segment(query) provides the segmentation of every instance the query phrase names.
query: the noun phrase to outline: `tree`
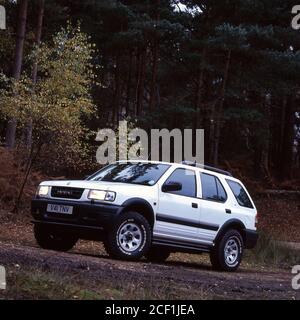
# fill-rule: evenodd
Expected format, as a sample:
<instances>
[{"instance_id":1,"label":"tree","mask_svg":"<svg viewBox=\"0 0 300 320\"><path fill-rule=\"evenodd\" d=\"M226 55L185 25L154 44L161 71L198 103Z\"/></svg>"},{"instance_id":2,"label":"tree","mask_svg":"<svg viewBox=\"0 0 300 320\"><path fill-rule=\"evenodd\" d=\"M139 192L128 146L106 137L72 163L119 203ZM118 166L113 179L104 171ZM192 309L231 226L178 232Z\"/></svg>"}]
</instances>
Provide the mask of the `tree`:
<instances>
[{"instance_id":1,"label":"tree","mask_svg":"<svg viewBox=\"0 0 300 320\"><path fill-rule=\"evenodd\" d=\"M43 44L37 50L36 56L40 71L40 80L33 84L31 78L24 76L18 81L14 79L7 79L8 89L1 91L1 100L0 104L2 112L8 117L17 118L19 126L24 127L32 120L32 134L33 141L25 175L27 179L32 163L39 157L55 172L55 168L64 166L77 169L84 168L88 150L85 143L89 133L87 128L83 125L83 120L93 115L95 109L90 94L92 83L95 79L91 62L94 50L86 35L80 31L80 26L75 29L69 26L55 35L51 44ZM18 95L13 94L18 91Z\"/></svg>"},{"instance_id":2,"label":"tree","mask_svg":"<svg viewBox=\"0 0 300 320\"><path fill-rule=\"evenodd\" d=\"M13 69L13 73L12 75L14 79L19 80L21 75L23 55L24 42L25 38L26 26L27 16L28 0L19 0L19 10L18 25L16 42L15 51L15 56ZM15 142L17 119L15 118L10 118L7 125L6 136L6 147L10 149L14 147Z\"/></svg>"},{"instance_id":3,"label":"tree","mask_svg":"<svg viewBox=\"0 0 300 320\"><path fill-rule=\"evenodd\" d=\"M35 40L34 38L36 48L39 48L41 40L44 14L44 10L45 0L39 0L38 6L38 10L37 23L35 34ZM26 134L25 132L26 137L26 141L25 142L28 149L31 149L32 139L32 122L29 118L29 122L26 128ZM37 61L38 60L34 59L32 69L32 73L33 91L37 81L38 65Z\"/></svg>"},{"instance_id":4,"label":"tree","mask_svg":"<svg viewBox=\"0 0 300 320\"><path fill-rule=\"evenodd\" d=\"M126 119L147 130L154 128L205 129L205 162L227 167L237 162L247 167L247 173L270 185L276 184L276 179L295 175L295 153L300 148L295 145L296 134L293 128L298 119L295 115L299 108L299 60L300 41L299 34L290 27L292 0L251 0L247 1L231 0L180 0L162 0L156 1L118 0L110 1L50 0L45 3L43 41L49 44L52 36L69 18L73 24L80 20L82 30L91 36L98 49L90 63L102 66L95 71L101 85L91 84L91 100L96 106L96 118L83 120L84 125L92 131L102 127L117 128L119 120ZM29 3L28 31L25 46L24 72L29 75L34 60L32 55L27 53L33 45L37 12L37 0ZM0 43L0 55L9 62L10 41ZM46 78L39 65L38 77L43 83ZM7 83L0 78L0 88L6 89ZM8 67L2 66L3 73L9 75ZM5 124L2 119L0 126L0 132ZM16 20L9 12L10 21ZM92 137L88 142L93 146ZM31 83L30 90L35 90ZM72 80L65 78L66 83Z\"/></svg>"}]
</instances>

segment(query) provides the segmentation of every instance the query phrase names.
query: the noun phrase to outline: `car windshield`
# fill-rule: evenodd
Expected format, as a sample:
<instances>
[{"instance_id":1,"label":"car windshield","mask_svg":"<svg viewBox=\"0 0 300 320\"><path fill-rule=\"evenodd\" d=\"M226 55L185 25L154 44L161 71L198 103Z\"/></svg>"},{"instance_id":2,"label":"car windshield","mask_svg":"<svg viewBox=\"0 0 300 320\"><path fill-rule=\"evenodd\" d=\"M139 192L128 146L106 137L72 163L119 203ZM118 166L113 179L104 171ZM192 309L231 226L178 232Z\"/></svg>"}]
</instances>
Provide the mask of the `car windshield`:
<instances>
[{"instance_id":1,"label":"car windshield","mask_svg":"<svg viewBox=\"0 0 300 320\"><path fill-rule=\"evenodd\" d=\"M115 163L105 167L88 178L88 180L99 181L114 182L129 183L134 184L147 185L151 186L155 184L166 171L170 166L166 164L140 163Z\"/></svg>"}]
</instances>

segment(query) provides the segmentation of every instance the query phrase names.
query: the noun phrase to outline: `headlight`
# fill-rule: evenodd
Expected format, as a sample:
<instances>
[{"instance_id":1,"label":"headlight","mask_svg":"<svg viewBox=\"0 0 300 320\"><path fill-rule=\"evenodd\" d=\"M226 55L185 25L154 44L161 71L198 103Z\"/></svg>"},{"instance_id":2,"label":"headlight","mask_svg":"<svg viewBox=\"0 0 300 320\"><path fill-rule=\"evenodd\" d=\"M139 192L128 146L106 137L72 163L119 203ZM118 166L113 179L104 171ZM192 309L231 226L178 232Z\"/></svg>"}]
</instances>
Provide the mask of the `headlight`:
<instances>
[{"instance_id":1,"label":"headlight","mask_svg":"<svg viewBox=\"0 0 300 320\"><path fill-rule=\"evenodd\" d=\"M94 200L111 201L111 202L115 200L116 194L116 193L111 191L95 190L90 190L89 195L88 193L88 198Z\"/></svg>"},{"instance_id":2,"label":"headlight","mask_svg":"<svg viewBox=\"0 0 300 320\"><path fill-rule=\"evenodd\" d=\"M105 200L108 201L114 201L116 196L116 193L111 191L108 191L105 196Z\"/></svg>"},{"instance_id":3,"label":"headlight","mask_svg":"<svg viewBox=\"0 0 300 320\"><path fill-rule=\"evenodd\" d=\"M40 196L47 196L49 191L49 186L39 186L37 191L37 195Z\"/></svg>"}]
</instances>

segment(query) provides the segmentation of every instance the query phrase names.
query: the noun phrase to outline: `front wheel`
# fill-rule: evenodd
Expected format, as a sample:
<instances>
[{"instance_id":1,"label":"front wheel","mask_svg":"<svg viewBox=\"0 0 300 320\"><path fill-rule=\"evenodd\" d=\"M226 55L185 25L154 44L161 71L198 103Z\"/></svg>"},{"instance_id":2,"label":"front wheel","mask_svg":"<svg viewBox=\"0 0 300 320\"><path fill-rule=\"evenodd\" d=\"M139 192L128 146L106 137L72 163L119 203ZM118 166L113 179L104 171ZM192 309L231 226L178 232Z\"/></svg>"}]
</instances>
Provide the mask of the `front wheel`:
<instances>
[{"instance_id":1,"label":"front wheel","mask_svg":"<svg viewBox=\"0 0 300 320\"><path fill-rule=\"evenodd\" d=\"M78 239L75 236L61 231L59 232L47 227L39 225L34 225L34 235L36 240L38 244L41 248L46 249L58 251L67 251L71 250L76 243Z\"/></svg>"},{"instance_id":2,"label":"front wheel","mask_svg":"<svg viewBox=\"0 0 300 320\"><path fill-rule=\"evenodd\" d=\"M139 213L130 211L132 212L127 212L121 215L113 227L110 231L104 243L105 248L109 255L115 258L129 260L137 260L141 258L148 251L151 244L151 228L148 221L141 215Z\"/></svg>"},{"instance_id":3,"label":"front wheel","mask_svg":"<svg viewBox=\"0 0 300 320\"><path fill-rule=\"evenodd\" d=\"M236 230L228 230L218 242L212 250L210 254L210 258L213 268L217 270L226 271L235 271L239 266L241 262L243 253L243 239L240 233Z\"/></svg>"}]
</instances>

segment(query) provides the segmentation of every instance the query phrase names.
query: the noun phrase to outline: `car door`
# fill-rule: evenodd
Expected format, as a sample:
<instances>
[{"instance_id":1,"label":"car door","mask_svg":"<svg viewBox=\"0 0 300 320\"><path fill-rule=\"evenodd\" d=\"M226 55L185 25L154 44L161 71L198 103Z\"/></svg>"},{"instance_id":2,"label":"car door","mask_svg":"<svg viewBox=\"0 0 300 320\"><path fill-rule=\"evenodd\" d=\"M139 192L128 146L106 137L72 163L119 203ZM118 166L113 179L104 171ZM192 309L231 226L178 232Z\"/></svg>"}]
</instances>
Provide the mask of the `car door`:
<instances>
[{"instance_id":1,"label":"car door","mask_svg":"<svg viewBox=\"0 0 300 320\"><path fill-rule=\"evenodd\" d=\"M199 206L199 200L197 197L197 178L195 170L189 170L182 168L176 168L169 176L159 187L159 200L154 231L154 238L159 238L172 240L197 242L198 232L198 226L200 217ZM174 182L178 182L182 184L182 189L178 191L166 192L162 191L162 186L170 181Z\"/></svg>"},{"instance_id":2,"label":"car door","mask_svg":"<svg viewBox=\"0 0 300 320\"><path fill-rule=\"evenodd\" d=\"M231 213L229 207L230 207L227 203L227 194L220 180L217 176L211 174L200 172L201 190L201 200L200 204L201 212L199 233L199 238L208 241L213 241L215 238L219 229L228 219L228 215Z\"/></svg>"}]
</instances>

